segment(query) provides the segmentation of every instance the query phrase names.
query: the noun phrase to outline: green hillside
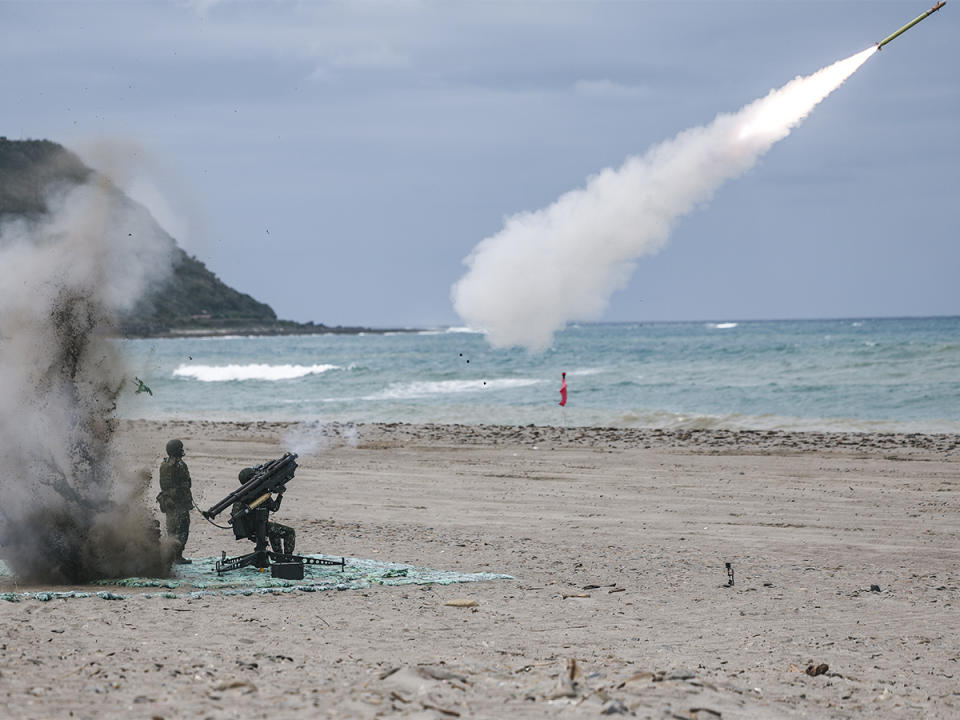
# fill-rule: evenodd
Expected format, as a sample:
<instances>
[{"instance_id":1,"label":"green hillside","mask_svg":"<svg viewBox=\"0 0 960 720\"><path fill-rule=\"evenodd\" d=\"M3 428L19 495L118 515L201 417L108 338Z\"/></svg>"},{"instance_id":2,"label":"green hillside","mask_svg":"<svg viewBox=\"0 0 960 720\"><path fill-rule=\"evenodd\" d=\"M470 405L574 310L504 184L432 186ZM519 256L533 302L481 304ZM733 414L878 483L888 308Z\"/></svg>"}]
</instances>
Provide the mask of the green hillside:
<instances>
[{"instance_id":1,"label":"green hillside","mask_svg":"<svg viewBox=\"0 0 960 720\"><path fill-rule=\"evenodd\" d=\"M249 334L280 334L334 332L349 333L369 330L365 328L339 327L279 320L271 307L226 285L197 258L189 255L177 246L174 251L172 276L165 284L143 298L131 312L121 318L121 332L128 336L161 336L165 335L238 333ZM0 136L0 221L14 217L39 218L47 211L45 197L59 185L70 185L87 181L93 173L77 156L58 144L47 140L14 141Z\"/></svg>"}]
</instances>

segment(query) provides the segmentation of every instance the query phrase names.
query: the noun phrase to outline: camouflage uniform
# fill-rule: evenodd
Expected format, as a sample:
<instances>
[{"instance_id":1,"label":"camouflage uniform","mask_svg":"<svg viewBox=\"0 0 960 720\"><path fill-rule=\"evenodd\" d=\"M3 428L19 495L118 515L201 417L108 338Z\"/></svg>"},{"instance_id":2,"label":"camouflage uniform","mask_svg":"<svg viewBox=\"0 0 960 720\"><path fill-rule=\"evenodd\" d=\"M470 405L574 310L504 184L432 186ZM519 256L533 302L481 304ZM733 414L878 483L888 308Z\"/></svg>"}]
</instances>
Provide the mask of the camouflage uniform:
<instances>
[{"instance_id":1,"label":"camouflage uniform","mask_svg":"<svg viewBox=\"0 0 960 720\"><path fill-rule=\"evenodd\" d=\"M282 524L268 521L266 525L266 534L273 553L293 555L295 547L295 532L293 528ZM258 507L264 507L270 512L276 512L280 507L284 493L279 493L276 498L265 501ZM232 505L231 517L241 513L248 507L246 503L236 502ZM250 479L255 471L251 468L246 468L240 472L239 477L241 484ZM247 539L256 541L256 534L250 534Z\"/></svg>"},{"instance_id":2,"label":"camouflage uniform","mask_svg":"<svg viewBox=\"0 0 960 720\"><path fill-rule=\"evenodd\" d=\"M191 477L187 466L183 459L183 446L179 440L172 440L167 445L168 455L161 464L159 473L161 491L157 498L161 510L166 516L167 535L180 541L176 561L180 563L189 563L182 555L189 535L190 518L189 513L194 503L191 491Z\"/></svg>"}]
</instances>

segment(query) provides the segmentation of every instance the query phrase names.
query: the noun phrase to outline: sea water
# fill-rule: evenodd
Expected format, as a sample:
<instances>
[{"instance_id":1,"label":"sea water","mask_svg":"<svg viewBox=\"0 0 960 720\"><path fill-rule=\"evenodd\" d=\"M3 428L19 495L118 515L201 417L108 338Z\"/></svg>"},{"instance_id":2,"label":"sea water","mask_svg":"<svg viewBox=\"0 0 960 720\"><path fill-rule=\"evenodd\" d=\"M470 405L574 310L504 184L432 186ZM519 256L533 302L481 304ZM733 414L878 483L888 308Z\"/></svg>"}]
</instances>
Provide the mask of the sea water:
<instances>
[{"instance_id":1,"label":"sea water","mask_svg":"<svg viewBox=\"0 0 960 720\"><path fill-rule=\"evenodd\" d=\"M117 409L127 418L441 423L682 428L768 429L897 432L960 432L960 317L934 318L716 322L583 324L558 333L553 348L541 354L490 348L482 334L461 329L384 334L148 339L121 341L135 374L154 392L135 394L132 380ZM561 372L567 372L568 404L559 407Z\"/></svg>"}]
</instances>

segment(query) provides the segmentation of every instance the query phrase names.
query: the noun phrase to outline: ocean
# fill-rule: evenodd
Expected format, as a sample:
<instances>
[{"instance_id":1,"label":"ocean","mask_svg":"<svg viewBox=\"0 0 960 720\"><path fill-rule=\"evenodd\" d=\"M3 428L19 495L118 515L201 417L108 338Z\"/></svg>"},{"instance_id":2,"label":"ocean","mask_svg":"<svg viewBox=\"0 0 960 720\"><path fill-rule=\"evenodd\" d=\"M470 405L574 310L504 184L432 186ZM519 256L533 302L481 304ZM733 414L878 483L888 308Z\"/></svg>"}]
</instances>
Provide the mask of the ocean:
<instances>
[{"instance_id":1,"label":"ocean","mask_svg":"<svg viewBox=\"0 0 960 720\"><path fill-rule=\"evenodd\" d=\"M960 317L786 321L606 323L571 326L557 335L553 348L541 354L490 348L482 334L459 328L424 332L383 334L119 340L130 361L131 373L143 379L154 394L134 393L134 382L121 397L117 413L124 418L440 423L868 432L960 433ZM561 372L567 372L568 404L559 407Z\"/></svg>"}]
</instances>

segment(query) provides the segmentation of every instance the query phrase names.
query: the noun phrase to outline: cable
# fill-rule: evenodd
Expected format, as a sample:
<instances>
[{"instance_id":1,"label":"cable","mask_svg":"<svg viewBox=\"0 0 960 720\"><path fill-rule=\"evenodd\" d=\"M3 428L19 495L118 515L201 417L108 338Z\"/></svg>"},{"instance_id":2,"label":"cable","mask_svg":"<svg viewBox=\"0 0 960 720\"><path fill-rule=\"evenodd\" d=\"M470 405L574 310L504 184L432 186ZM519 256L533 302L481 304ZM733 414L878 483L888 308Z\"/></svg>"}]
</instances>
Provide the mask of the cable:
<instances>
[{"instance_id":1,"label":"cable","mask_svg":"<svg viewBox=\"0 0 960 720\"><path fill-rule=\"evenodd\" d=\"M217 528L230 530L233 529L231 525L223 526L216 523L210 518L205 515L196 504L195 502L192 502L192 507L200 513L202 517Z\"/></svg>"}]
</instances>

